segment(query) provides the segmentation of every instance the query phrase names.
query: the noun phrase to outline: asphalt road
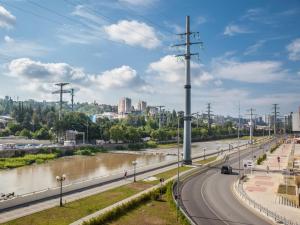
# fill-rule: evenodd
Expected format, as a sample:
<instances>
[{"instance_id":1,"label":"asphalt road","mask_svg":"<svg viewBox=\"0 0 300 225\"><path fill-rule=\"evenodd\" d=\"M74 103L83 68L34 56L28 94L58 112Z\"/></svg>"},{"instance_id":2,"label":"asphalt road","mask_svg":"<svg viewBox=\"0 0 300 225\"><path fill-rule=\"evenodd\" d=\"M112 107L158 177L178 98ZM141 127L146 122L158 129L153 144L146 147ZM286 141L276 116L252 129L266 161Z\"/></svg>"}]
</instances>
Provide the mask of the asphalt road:
<instances>
[{"instance_id":1,"label":"asphalt road","mask_svg":"<svg viewBox=\"0 0 300 225\"><path fill-rule=\"evenodd\" d=\"M232 187L232 183L237 179L238 173L238 155L235 154L231 156L226 164L230 164L233 168L233 175L225 175L220 173L220 168L212 168L203 173L197 175L184 183L181 190L181 194L182 206L191 217L196 224L207 225L239 225L237 224L246 225L266 225L271 224L248 209L236 199L231 189ZM251 158L252 153L248 151L241 154L241 159ZM254 155L258 155L264 150L253 149ZM265 145L265 149L269 148Z\"/></svg>"}]
</instances>

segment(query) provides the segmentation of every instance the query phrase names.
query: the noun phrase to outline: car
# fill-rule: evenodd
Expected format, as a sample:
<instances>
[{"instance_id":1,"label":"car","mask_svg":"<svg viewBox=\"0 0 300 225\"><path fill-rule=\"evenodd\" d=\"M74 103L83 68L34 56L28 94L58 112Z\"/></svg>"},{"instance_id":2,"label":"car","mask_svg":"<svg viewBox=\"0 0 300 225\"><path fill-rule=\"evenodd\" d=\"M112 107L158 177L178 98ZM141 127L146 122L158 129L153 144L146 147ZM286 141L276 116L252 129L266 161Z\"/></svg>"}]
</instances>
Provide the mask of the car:
<instances>
[{"instance_id":1,"label":"car","mask_svg":"<svg viewBox=\"0 0 300 225\"><path fill-rule=\"evenodd\" d=\"M228 165L223 165L221 168L221 174L232 174L232 167Z\"/></svg>"}]
</instances>

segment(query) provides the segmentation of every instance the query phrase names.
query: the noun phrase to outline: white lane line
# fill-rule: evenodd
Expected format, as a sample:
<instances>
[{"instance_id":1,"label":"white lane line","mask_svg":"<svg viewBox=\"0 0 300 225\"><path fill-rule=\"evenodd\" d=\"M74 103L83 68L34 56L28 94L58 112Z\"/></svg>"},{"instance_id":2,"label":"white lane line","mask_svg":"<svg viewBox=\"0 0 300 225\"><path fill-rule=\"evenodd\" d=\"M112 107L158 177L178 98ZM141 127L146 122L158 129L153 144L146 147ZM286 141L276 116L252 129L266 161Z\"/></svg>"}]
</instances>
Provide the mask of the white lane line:
<instances>
[{"instance_id":1,"label":"white lane line","mask_svg":"<svg viewBox=\"0 0 300 225\"><path fill-rule=\"evenodd\" d=\"M204 185L205 187L208 179L204 179L206 180L202 183L201 190L201 194L202 198L204 201L204 203L207 207L219 220L225 224L230 225L219 216L218 215L215 210L213 210L212 206L211 208L207 200L205 199L204 194ZM210 178L215 175L218 173L215 173L211 175Z\"/></svg>"}]
</instances>

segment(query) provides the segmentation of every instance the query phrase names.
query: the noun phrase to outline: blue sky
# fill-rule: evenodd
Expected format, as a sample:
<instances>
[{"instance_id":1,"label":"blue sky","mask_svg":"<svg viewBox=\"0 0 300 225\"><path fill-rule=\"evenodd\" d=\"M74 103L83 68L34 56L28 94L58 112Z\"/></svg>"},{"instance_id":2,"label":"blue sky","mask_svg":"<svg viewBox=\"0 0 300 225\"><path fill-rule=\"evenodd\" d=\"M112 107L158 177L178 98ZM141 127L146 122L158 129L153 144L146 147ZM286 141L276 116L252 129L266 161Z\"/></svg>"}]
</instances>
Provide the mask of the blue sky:
<instances>
[{"instance_id":1,"label":"blue sky","mask_svg":"<svg viewBox=\"0 0 300 225\"><path fill-rule=\"evenodd\" d=\"M173 55L182 53L182 49L171 48L170 46L183 41L176 34L184 31L186 14L191 16L191 30L200 32L200 37L195 37L193 41L204 41L204 48L193 46L193 52L199 52L200 60L194 58L192 65L192 111L204 111L207 102L211 102L214 114L237 115L238 102L240 101L242 114L246 114L246 109L253 107L258 114L270 113L273 102L279 104L281 114L297 110L299 105L300 64L300 2L296 0L281 1L245 0L218 1L208 0L203 1L157 0L57 0L50 1L42 0L1 0L0 5L0 96L9 95L18 99L54 100L58 97L51 95L55 82L68 81L76 90L76 100L83 101L116 104L121 96L131 97L134 103L140 99L145 100L151 105L165 104L166 108L182 110L184 106L184 62Z\"/></svg>"}]
</instances>

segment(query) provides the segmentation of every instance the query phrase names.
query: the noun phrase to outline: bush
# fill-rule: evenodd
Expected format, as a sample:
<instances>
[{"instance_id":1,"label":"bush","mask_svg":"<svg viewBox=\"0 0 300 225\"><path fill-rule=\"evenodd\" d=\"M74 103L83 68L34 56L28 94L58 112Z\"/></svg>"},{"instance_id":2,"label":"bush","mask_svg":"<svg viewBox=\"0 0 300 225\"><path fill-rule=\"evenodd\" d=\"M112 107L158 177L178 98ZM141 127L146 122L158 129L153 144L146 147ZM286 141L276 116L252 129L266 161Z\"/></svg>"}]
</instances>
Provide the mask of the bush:
<instances>
[{"instance_id":1,"label":"bush","mask_svg":"<svg viewBox=\"0 0 300 225\"><path fill-rule=\"evenodd\" d=\"M147 142L145 143L147 144L145 144L147 148L157 148L158 145L157 144L155 141L151 141L151 140Z\"/></svg>"},{"instance_id":2,"label":"bush","mask_svg":"<svg viewBox=\"0 0 300 225\"><path fill-rule=\"evenodd\" d=\"M31 138L31 136L32 136L30 131L28 129L24 128L20 133L20 136L27 137L27 138Z\"/></svg>"},{"instance_id":3,"label":"bush","mask_svg":"<svg viewBox=\"0 0 300 225\"><path fill-rule=\"evenodd\" d=\"M260 165L261 165L262 162L266 160L267 156L266 154L263 154L263 156L260 156L257 160L257 164Z\"/></svg>"}]
</instances>

